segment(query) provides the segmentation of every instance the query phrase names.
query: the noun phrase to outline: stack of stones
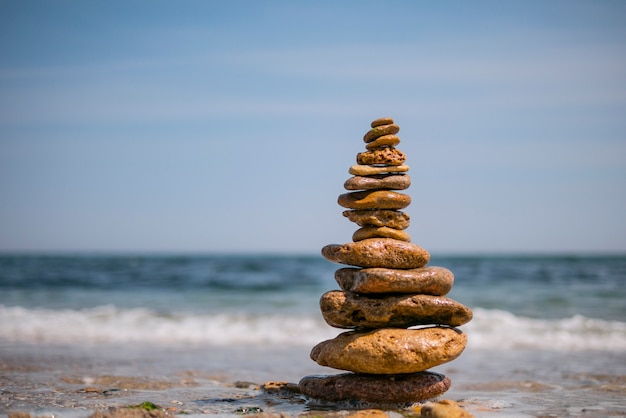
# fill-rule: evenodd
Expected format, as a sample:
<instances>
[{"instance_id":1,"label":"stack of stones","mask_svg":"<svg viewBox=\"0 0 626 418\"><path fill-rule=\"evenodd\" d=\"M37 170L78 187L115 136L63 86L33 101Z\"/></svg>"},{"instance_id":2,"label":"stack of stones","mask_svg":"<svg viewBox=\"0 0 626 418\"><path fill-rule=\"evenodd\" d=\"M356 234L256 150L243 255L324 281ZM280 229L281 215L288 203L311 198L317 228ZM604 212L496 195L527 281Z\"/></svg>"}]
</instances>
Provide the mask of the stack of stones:
<instances>
[{"instance_id":1,"label":"stack of stones","mask_svg":"<svg viewBox=\"0 0 626 418\"><path fill-rule=\"evenodd\" d=\"M467 339L464 333L455 328L471 320L473 314L469 308L445 296L452 288L454 275L446 268L427 265L430 257L428 251L412 243L406 229L410 222L409 216L401 210L411 204L410 196L397 191L407 189L411 184L405 154L394 147L401 142L397 135L399 128L390 117L372 121L371 128L364 136L367 151L357 154L357 164L349 168L352 175L343 185L349 192L339 196L338 203L347 209L343 215L360 226L353 236L353 242L341 245L327 245L322 250L323 256L330 261L356 267L342 268L336 271L335 278L342 290L329 291L322 296L320 304L324 319L330 326L350 330L317 345L311 350L311 358L321 365L350 372L341 374L305 376L299 383L302 393L315 400L335 402L349 401L369 405L407 405L437 397L449 389L451 382L447 376L426 370L457 358L465 348Z\"/></svg>"}]
</instances>

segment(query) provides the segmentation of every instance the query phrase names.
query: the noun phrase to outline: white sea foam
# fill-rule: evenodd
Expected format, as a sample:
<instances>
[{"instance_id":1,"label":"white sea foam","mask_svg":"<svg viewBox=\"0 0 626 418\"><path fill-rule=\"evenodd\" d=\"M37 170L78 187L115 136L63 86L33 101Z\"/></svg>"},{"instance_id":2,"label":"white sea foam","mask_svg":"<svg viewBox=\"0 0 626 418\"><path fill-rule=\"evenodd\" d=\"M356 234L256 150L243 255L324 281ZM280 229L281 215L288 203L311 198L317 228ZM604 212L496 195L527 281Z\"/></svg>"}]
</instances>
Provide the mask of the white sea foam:
<instances>
[{"instance_id":1,"label":"white sea foam","mask_svg":"<svg viewBox=\"0 0 626 418\"><path fill-rule=\"evenodd\" d=\"M131 342L165 344L202 344L223 346L241 344L272 345L312 345L335 336L342 331L326 325L319 314L314 316L299 315L259 315L228 313L216 314L200 314L182 313L166 315L145 308L125 309L108 306L77 310L28 309L21 307L9 307L0 305L0 340L15 342L46 343L126 343ZM564 319L545 320L519 317L505 311L476 308L473 321L460 328L469 336L468 348L479 349L515 349L519 348L565 350L626 350L626 322L607 321L576 316Z\"/></svg>"},{"instance_id":2,"label":"white sea foam","mask_svg":"<svg viewBox=\"0 0 626 418\"><path fill-rule=\"evenodd\" d=\"M332 338L339 333L323 324L323 320L304 316L294 316L235 314L193 314L185 313L164 315L145 308L121 309L111 306L102 306L90 309L72 310L28 309L21 307L8 307L0 305L0 340L42 343L72 343L76 342L109 343L141 342L146 343L192 343L216 345L247 344L313 344L319 342L320 337Z\"/></svg>"},{"instance_id":3,"label":"white sea foam","mask_svg":"<svg viewBox=\"0 0 626 418\"><path fill-rule=\"evenodd\" d=\"M579 315L562 319L535 319L516 316L506 311L475 308L473 320L462 327L468 336L468 347L482 349L507 349L528 348L562 350L626 350L626 322L610 321L589 318Z\"/></svg>"}]
</instances>

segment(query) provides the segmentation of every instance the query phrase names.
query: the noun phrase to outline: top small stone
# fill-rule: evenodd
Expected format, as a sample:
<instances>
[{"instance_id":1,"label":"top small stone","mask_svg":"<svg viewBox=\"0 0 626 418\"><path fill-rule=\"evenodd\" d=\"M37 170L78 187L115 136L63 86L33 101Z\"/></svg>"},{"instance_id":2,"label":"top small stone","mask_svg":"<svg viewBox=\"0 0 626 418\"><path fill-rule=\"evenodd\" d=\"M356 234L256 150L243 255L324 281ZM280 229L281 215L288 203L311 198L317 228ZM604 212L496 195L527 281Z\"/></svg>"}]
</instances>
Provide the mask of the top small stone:
<instances>
[{"instance_id":1,"label":"top small stone","mask_svg":"<svg viewBox=\"0 0 626 418\"><path fill-rule=\"evenodd\" d=\"M372 128L383 125L393 124L394 122L392 118L388 117L384 117L375 120L371 122L371 126Z\"/></svg>"}]
</instances>

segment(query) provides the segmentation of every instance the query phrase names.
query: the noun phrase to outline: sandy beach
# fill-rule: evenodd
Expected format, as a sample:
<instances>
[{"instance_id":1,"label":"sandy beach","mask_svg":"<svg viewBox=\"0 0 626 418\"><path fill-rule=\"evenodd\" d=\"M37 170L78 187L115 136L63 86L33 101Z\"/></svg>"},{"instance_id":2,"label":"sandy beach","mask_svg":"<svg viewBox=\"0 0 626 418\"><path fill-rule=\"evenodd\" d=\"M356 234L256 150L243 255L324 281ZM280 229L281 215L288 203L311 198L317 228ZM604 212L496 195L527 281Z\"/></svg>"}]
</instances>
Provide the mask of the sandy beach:
<instances>
[{"instance_id":1,"label":"sandy beach","mask_svg":"<svg viewBox=\"0 0 626 418\"><path fill-rule=\"evenodd\" d=\"M269 382L297 383L303 375L335 373L330 369L321 367L309 360L307 347L230 347L119 345L47 345L4 343L1 350L0 369L2 388L0 395L0 413L7 414L22 412L36 416L89 417L93 412L152 403L168 414L231 416L260 413L294 416L346 416L355 412L349 405L314 405L288 386L280 390L263 390L263 385ZM476 417L577 417L626 416L626 354L618 352L599 352L585 351L568 353L528 351L495 351L475 350L467 352L457 360L436 369L452 378L452 388L441 398L455 400ZM413 409L385 410L388 416L415 415Z\"/></svg>"}]
</instances>

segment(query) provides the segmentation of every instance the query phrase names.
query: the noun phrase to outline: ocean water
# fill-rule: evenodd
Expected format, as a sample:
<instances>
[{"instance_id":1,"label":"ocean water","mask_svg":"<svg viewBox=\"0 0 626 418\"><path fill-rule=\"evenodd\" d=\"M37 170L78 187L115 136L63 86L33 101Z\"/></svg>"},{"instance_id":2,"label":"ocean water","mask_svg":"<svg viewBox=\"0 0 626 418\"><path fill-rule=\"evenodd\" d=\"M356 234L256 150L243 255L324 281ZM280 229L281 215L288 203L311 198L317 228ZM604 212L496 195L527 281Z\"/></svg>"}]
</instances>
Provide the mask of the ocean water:
<instances>
[{"instance_id":1,"label":"ocean water","mask_svg":"<svg viewBox=\"0 0 626 418\"><path fill-rule=\"evenodd\" d=\"M334 280L334 271L342 266L330 263L319 256L128 256L50 256L0 256L0 341L69 343L76 342L143 342L164 344L191 343L220 345L239 344L280 344L310 345L341 332L324 324L317 302L324 292L339 288ZM434 257L429 264L447 267L455 274L455 285L448 296L472 308L475 319L463 328L470 337L470 348L545 348L547 338L554 350L626 350L626 256L466 256L461 257Z\"/></svg>"},{"instance_id":2,"label":"ocean water","mask_svg":"<svg viewBox=\"0 0 626 418\"><path fill-rule=\"evenodd\" d=\"M188 369L227 374L231 380L295 380L307 373L339 372L318 366L308 358L308 351L319 342L343 332L324 323L317 301L326 290L338 289L333 272L340 267L314 255L76 255L0 255L0 362L35 361L76 363L67 359L85 356L84 365L101 364L101 372L133 374L147 368L125 369L131 361L158 363L160 372ZM437 368L453 378L450 396L473 404L475 416L606 416L626 414L626 403L619 401L626 396L626 255L563 256L433 256L429 265L445 266L455 274L455 284L448 296L470 307L475 319L460 328L468 335L468 347L458 360ZM25 386L15 387L15 394L30 384L19 366L11 379L26 379ZM279 404L280 408L296 413L303 408L300 404ZM498 413L482 415L487 410Z\"/></svg>"}]
</instances>

